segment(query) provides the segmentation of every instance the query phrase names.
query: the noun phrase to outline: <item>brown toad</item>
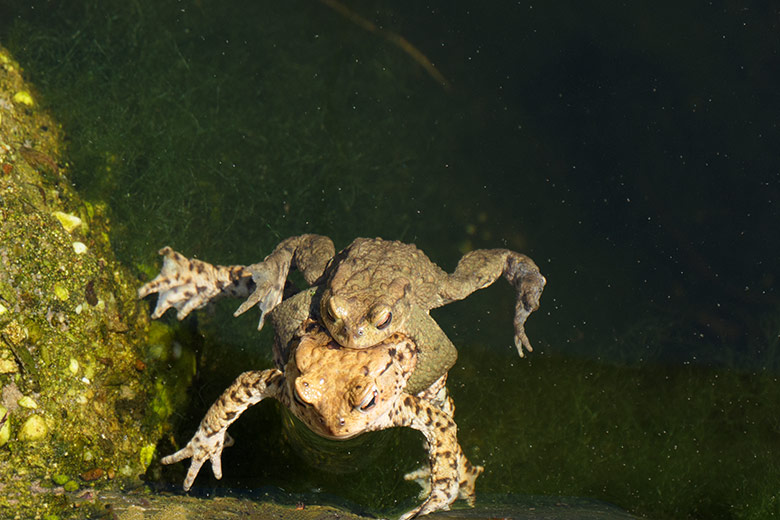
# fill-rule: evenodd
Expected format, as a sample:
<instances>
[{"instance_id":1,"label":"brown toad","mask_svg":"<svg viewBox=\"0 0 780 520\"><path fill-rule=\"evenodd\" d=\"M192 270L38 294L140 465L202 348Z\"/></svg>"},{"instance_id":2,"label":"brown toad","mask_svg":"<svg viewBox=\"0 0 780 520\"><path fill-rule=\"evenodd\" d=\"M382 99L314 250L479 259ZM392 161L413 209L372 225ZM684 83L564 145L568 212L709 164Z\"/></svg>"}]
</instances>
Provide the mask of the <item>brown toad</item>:
<instances>
[{"instance_id":1,"label":"brown toad","mask_svg":"<svg viewBox=\"0 0 780 520\"><path fill-rule=\"evenodd\" d=\"M221 478L221 454L223 447L233 444L226 430L248 407L268 397L276 398L316 433L332 439L347 439L364 432L402 426L420 430L425 436L430 466L408 474L405 478L426 481L429 492L424 502L401 517L406 519L447 508L459 495L473 505L475 481L484 468L469 463L457 441L457 427L453 419L454 407L445 387L446 374L425 391L412 395L403 391L417 361L417 347L408 337L395 333L376 346L360 350L343 348L314 320L305 320L286 342L277 335L275 346L277 369L243 372L209 409L194 436L183 449L162 459L162 464L171 464L187 458L192 459L184 484L185 491L190 488L204 462L210 460L214 476ZM285 301L270 314L272 322L285 321L277 330L285 330L289 319L283 309L294 297Z\"/></svg>"},{"instance_id":2,"label":"brown toad","mask_svg":"<svg viewBox=\"0 0 780 520\"><path fill-rule=\"evenodd\" d=\"M429 310L464 298L473 292L492 284L501 275L517 290L514 321L515 343L521 358L524 349L532 351L524 326L527 317L537 308L546 281L533 261L528 256L505 249L474 250L463 256L452 274L447 274L414 245L380 239L358 238L336 255L331 239L318 235L302 235L285 239L261 262L247 266L216 266L195 260L189 260L167 247L159 252L165 256L161 274L138 291L140 298L157 291L160 295L152 317L159 317L170 307L177 309L179 319L221 296L248 297L234 314L239 315L256 304L262 310L258 328L262 327L266 315L281 302L289 270L298 268L307 283L317 290L319 305L316 309L301 308L301 319L310 316L320 319L335 340L345 347L360 349L376 345L398 331L411 338L419 348L419 361L407 387L411 394L426 389L451 368L457 357L455 347L429 314Z\"/></svg>"}]
</instances>

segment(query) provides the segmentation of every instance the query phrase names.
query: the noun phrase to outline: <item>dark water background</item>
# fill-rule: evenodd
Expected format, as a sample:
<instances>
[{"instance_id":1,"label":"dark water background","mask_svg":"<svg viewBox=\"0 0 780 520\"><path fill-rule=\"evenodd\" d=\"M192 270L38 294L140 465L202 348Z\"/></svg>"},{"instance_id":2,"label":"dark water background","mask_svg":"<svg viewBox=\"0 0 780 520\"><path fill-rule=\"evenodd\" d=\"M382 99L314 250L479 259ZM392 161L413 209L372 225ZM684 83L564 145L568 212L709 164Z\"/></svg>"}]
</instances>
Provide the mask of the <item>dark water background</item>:
<instances>
[{"instance_id":1,"label":"dark water background","mask_svg":"<svg viewBox=\"0 0 780 520\"><path fill-rule=\"evenodd\" d=\"M509 247L531 255L549 281L540 307L527 324L536 352L522 361L511 344L512 291L502 283L433 313L461 351L449 380L465 454L488 469L478 482L479 496L566 495L600 498L651 518L765 518L780 515L779 411L780 275L780 175L778 117L780 113L780 9L767 2L656 2L638 5L615 2L347 2L348 7L385 30L404 37L429 58L453 86L447 90L381 33L367 31L316 0L240 2L60 2L0 0L0 42L14 54L69 137L70 177L84 198L110 206L115 246L121 259L148 278L159 266L155 251L164 244L214 263L250 263L263 258L281 238L309 231L329 235L340 248L357 236L379 236L416 243L444 268L452 269L463 252L479 247ZM230 428L239 442L225 454L223 487L238 491L276 485L290 492L323 492L384 512L412 504L417 490L399 477L424 459L416 432L382 432L347 448L359 472L338 471L344 461L310 467L273 405L263 405ZM255 316L231 319L232 303L190 320L207 338L191 345L202 357L193 402L177 438L185 442L210 403L240 370L270 365L270 332L254 333ZM179 482L182 468L149 471L152 482ZM205 469L196 482L209 492L217 484Z\"/></svg>"}]
</instances>

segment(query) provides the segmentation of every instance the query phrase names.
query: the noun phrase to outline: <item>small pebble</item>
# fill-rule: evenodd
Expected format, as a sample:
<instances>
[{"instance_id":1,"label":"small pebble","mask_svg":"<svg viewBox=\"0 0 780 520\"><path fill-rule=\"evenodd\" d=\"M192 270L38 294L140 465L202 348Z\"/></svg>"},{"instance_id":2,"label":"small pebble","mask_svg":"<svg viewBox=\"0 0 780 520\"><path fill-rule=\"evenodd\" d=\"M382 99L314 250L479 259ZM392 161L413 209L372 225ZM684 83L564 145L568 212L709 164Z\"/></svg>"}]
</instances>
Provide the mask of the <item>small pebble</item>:
<instances>
[{"instance_id":1,"label":"small pebble","mask_svg":"<svg viewBox=\"0 0 780 520\"><path fill-rule=\"evenodd\" d=\"M60 474L56 474L52 476L52 481L57 485L63 485L68 482L69 478L67 475Z\"/></svg>"},{"instance_id":2,"label":"small pebble","mask_svg":"<svg viewBox=\"0 0 780 520\"><path fill-rule=\"evenodd\" d=\"M65 230L70 233L77 228L82 224L82 220L77 216L58 211L51 214L59 220Z\"/></svg>"},{"instance_id":3,"label":"small pebble","mask_svg":"<svg viewBox=\"0 0 780 520\"><path fill-rule=\"evenodd\" d=\"M69 291L65 286L58 282L54 285L53 289L55 294L59 299L63 301L67 301L69 297Z\"/></svg>"},{"instance_id":4,"label":"small pebble","mask_svg":"<svg viewBox=\"0 0 780 520\"><path fill-rule=\"evenodd\" d=\"M10 423L7 410L4 406L0 405L0 422L4 422L0 428L0 447L6 444L10 436Z\"/></svg>"},{"instance_id":5,"label":"small pebble","mask_svg":"<svg viewBox=\"0 0 780 520\"><path fill-rule=\"evenodd\" d=\"M79 369L79 365L78 361L74 358L70 358L69 367L69 371L74 375L78 374Z\"/></svg>"},{"instance_id":6,"label":"small pebble","mask_svg":"<svg viewBox=\"0 0 780 520\"><path fill-rule=\"evenodd\" d=\"M85 481L93 481L98 479L102 477L104 473L104 470L100 468L94 468L83 473L79 476Z\"/></svg>"},{"instance_id":7,"label":"small pebble","mask_svg":"<svg viewBox=\"0 0 780 520\"><path fill-rule=\"evenodd\" d=\"M30 93L26 91L18 91L12 98L14 102L23 104L29 106L33 106L34 102L32 97Z\"/></svg>"},{"instance_id":8,"label":"small pebble","mask_svg":"<svg viewBox=\"0 0 780 520\"><path fill-rule=\"evenodd\" d=\"M23 424L18 434L18 439L22 441L35 441L40 440L46 437L48 433L48 428L43 418L38 415L31 415Z\"/></svg>"},{"instance_id":9,"label":"small pebble","mask_svg":"<svg viewBox=\"0 0 780 520\"><path fill-rule=\"evenodd\" d=\"M19 369L11 351L7 350L0 350L0 374L10 374L19 372Z\"/></svg>"},{"instance_id":10,"label":"small pebble","mask_svg":"<svg viewBox=\"0 0 780 520\"><path fill-rule=\"evenodd\" d=\"M30 409L37 409L38 407L37 403L33 399L28 396L23 396L17 400L17 404L22 407Z\"/></svg>"},{"instance_id":11,"label":"small pebble","mask_svg":"<svg viewBox=\"0 0 780 520\"><path fill-rule=\"evenodd\" d=\"M76 254L81 254L85 253L88 249L86 245L83 242L77 241L72 244L74 250Z\"/></svg>"}]
</instances>

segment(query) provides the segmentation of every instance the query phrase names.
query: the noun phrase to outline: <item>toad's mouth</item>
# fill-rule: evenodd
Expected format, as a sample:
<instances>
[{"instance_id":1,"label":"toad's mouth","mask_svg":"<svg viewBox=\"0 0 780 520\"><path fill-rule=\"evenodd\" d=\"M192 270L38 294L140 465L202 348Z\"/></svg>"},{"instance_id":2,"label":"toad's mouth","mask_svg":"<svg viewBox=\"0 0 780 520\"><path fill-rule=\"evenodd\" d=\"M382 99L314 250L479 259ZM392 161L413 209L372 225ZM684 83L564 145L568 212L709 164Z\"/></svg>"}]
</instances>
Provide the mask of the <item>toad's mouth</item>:
<instances>
[{"instance_id":1,"label":"toad's mouth","mask_svg":"<svg viewBox=\"0 0 780 520\"><path fill-rule=\"evenodd\" d=\"M341 441L347 440L357 436L364 432L362 430L358 431L340 432L338 430L334 431L334 429L323 430L320 434L321 436L330 440L334 440Z\"/></svg>"}]
</instances>

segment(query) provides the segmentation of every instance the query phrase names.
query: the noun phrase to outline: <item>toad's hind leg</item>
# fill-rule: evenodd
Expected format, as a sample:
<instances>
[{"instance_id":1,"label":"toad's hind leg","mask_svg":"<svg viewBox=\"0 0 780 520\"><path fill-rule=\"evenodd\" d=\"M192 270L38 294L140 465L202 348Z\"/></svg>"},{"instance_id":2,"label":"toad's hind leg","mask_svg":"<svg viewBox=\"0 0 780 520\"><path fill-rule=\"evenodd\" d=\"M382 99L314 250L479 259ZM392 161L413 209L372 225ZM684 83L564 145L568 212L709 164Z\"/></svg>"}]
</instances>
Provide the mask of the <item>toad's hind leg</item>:
<instances>
[{"instance_id":1,"label":"toad's hind leg","mask_svg":"<svg viewBox=\"0 0 780 520\"><path fill-rule=\"evenodd\" d=\"M457 360L457 350L448 337L428 312L417 306L413 306L407 319L404 332L417 346L417 363L415 369L407 383L405 390L411 394L416 394L434 385L442 375L447 373Z\"/></svg>"},{"instance_id":2,"label":"toad's hind leg","mask_svg":"<svg viewBox=\"0 0 780 520\"><path fill-rule=\"evenodd\" d=\"M475 490L475 483L478 476L484 471L484 467L479 465L475 466L470 463L458 444L458 498L465 500L470 506L474 506L476 497ZM404 475L404 479L408 481L416 481L421 487L419 498L425 498L431 493L431 476L430 467L425 466Z\"/></svg>"},{"instance_id":3,"label":"toad's hind leg","mask_svg":"<svg viewBox=\"0 0 780 520\"><path fill-rule=\"evenodd\" d=\"M255 287L254 291L248 298L235 312L235 316L242 314L255 305L259 307L261 314L257 329L262 329L266 315L276 307L282 300L284 286L290 269L298 269L302 274L306 282L310 285L315 284L323 274L328 264L335 254L335 250L332 241L327 237L319 235L307 234L288 238L283 241L261 262L248 266L247 270L251 272Z\"/></svg>"},{"instance_id":4,"label":"toad's hind leg","mask_svg":"<svg viewBox=\"0 0 780 520\"><path fill-rule=\"evenodd\" d=\"M458 497L460 481L459 475L461 451L457 441L457 427L452 418L430 403L415 396L405 394L393 410L393 425L398 426L406 426L422 431L428 449L430 494L420 506L402 515L401 519L406 520L438 510L447 510L452 502Z\"/></svg>"},{"instance_id":5,"label":"toad's hind leg","mask_svg":"<svg viewBox=\"0 0 780 520\"><path fill-rule=\"evenodd\" d=\"M443 305L466 297L477 290L487 287L496 281L502 275L517 291L514 321L516 347L520 356L524 357L523 348L530 352L532 349L524 328L525 322L530 314L539 307L539 301L546 282L535 263L528 256L505 249L482 249L469 252L460 260L454 272L447 277L439 291L439 302L433 302L435 306Z\"/></svg>"},{"instance_id":6,"label":"toad's hind leg","mask_svg":"<svg viewBox=\"0 0 780 520\"><path fill-rule=\"evenodd\" d=\"M475 498L475 480L485 469L481 466L474 466L468 460L458 443L457 453L458 467L458 497L467 501L473 507ZM418 398L428 402L448 416L453 418L455 409L454 402L449 395L446 385L447 373L426 390L417 394ZM421 487L420 498L426 498L430 492L430 466L424 466L405 475L405 480L415 480ZM429 450L426 440L425 448Z\"/></svg>"},{"instance_id":7,"label":"toad's hind leg","mask_svg":"<svg viewBox=\"0 0 780 520\"><path fill-rule=\"evenodd\" d=\"M484 467L479 465L475 466L469 462L461 450L459 458L459 469L458 473L459 479L459 498L464 499L470 506L474 506L476 497L475 492L475 483L478 476L484 471Z\"/></svg>"},{"instance_id":8,"label":"toad's hind leg","mask_svg":"<svg viewBox=\"0 0 780 520\"><path fill-rule=\"evenodd\" d=\"M455 407L454 402L449 394L446 384L448 374L445 373L428 388L416 394L417 397L428 402L450 417L454 417Z\"/></svg>"}]
</instances>

